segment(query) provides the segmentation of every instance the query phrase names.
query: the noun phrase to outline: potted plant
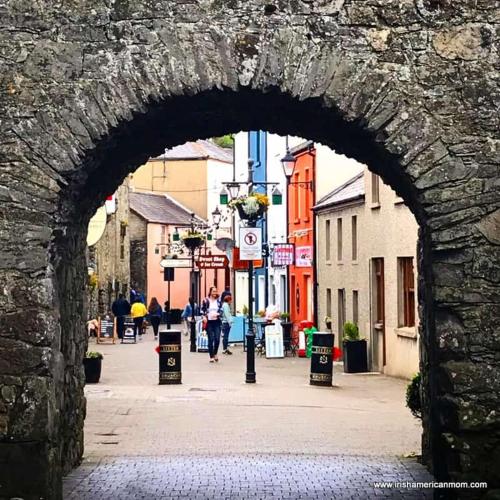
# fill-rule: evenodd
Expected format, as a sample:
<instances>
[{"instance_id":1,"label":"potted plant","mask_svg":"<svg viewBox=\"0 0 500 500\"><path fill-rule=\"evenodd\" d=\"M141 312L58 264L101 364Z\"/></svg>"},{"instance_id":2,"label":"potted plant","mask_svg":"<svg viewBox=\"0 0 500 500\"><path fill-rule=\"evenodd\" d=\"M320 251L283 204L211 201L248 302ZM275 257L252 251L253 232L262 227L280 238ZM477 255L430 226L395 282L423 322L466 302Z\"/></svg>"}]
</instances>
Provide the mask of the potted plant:
<instances>
[{"instance_id":1,"label":"potted plant","mask_svg":"<svg viewBox=\"0 0 500 500\"><path fill-rule=\"evenodd\" d=\"M90 351L85 354L83 361L85 375L85 379L86 383L98 383L100 379L102 364L103 355L99 352Z\"/></svg>"},{"instance_id":2,"label":"potted plant","mask_svg":"<svg viewBox=\"0 0 500 500\"><path fill-rule=\"evenodd\" d=\"M413 416L420 419L422 418L422 410L420 393L421 389L421 373L416 373L408 385L406 391L406 405L410 410Z\"/></svg>"},{"instance_id":3,"label":"potted plant","mask_svg":"<svg viewBox=\"0 0 500 500\"><path fill-rule=\"evenodd\" d=\"M331 317L327 316L326 315L324 319L326 327L329 330L331 330L332 326L332 321Z\"/></svg>"},{"instance_id":4,"label":"potted plant","mask_svg":"<svg viewBox=\"0 0 500 500\"><path fill-rule=\"evenodd\" d=\"M344 372L349 373L355 373L366 372L368 371L367 364L367 344L366 339L360 339L358 326L351 322L346 322L344 325L344 335L343 339L344 355Z\"/></svg>"},{"instance_id":5,"label":"potted plant","mask_svg":"<svg viewBox=\"0 0 500 500\"><path fill-rule=\"evenodd\" d=\"M183 234L182 239L183 244L190 250L193 251L197 248L203 245L205 241L205 236L201 232L194 230L190 230Z\"/></svg>"},{"instance_id":6,"label":"potted plant","mask_svg":"<svg viewBox=\"0 0 500 500\"><path fill-rule=\"evenodd\" d=\"M290 321L290 314L287 312L282 312L279 317L281 322L282 330L283 328L283 336L285 347L286 348L288 341L288 345L290 344L292 333L293 326L293 322Z\"/></svg>"},{"instance_id":7,"label":"potted plant","mask_svg":"<svg viewBox=\"0 0 500 500\"><path fill-rule=\"evenodd\" d=\"M269 204L269 200L266 194L252 192L246 196L241 196L230 201L228 205L232 210L237 210L241 219L244 220L256 220L262 217L267 210Z\"/></svg>"},{"instance_id":8,"label":"potted plant","mask_svg":"<svg viewBox=\"0 0 500 500\"><path fill-rule=\"evenodd\" d=\"M243 305L242 310L242 314L245 316L247 316L249 311L247 306L245 305Z\"/></svg>"}]
</instances>

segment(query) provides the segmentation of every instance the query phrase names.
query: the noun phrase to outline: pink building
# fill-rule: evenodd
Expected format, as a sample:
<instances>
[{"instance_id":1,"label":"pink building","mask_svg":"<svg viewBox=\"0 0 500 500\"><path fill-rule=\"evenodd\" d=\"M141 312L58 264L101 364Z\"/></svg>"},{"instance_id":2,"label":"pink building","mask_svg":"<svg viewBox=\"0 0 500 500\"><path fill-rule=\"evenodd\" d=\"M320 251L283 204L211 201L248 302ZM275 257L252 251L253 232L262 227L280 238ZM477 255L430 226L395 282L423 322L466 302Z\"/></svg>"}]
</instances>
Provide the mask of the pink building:
<instances>
[{"instance_id":1,"label":"pink building","mask_svg":"<svg viewBox=\"0 0 500 500\"><path fill-rule=\"evenodd\" d=\"M148 301L155 296L162 305L167 300L168 282L164 281L163 269L159 264L165 254L176 254L180 258L189 258L188 252L182 243L173 241L173 235L177 230L181 234L188 228L191 220L191 211L169 196L164 194L130 192L130 257L131 287L144 292ZM174 279L170 284L170 296L171 308L183 309L189 299L190 268L176 268ZM210 269L198 271L199 275L200 295L204 297L208 291L208 287L214 285L222 287L224 283L224 270L215 271ZM203 252L216 254L220 253L209 240ZM203 223L203 219L197 217L198 222Z\"/></svg>"}]
</instances>

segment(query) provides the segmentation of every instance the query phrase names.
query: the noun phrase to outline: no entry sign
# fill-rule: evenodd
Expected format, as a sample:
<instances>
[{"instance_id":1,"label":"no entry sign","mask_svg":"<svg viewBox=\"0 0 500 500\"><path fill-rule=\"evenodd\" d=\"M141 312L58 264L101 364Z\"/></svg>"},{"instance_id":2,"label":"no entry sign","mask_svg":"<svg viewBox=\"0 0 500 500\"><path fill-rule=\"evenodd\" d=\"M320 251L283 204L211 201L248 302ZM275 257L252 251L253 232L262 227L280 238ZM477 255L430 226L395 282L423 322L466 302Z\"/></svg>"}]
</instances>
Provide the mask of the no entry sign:
<instances>
[{"instance_id":1,"label":"no entry sign","mask_svg":"<svg viewBox=\"0 0 500 500\"><path fill-rule=\"evenodd\" d=\"M259 227L251 228L240 228L240 260L258 260L262 258L262 229Z\"/></svg>"}]
</instances>

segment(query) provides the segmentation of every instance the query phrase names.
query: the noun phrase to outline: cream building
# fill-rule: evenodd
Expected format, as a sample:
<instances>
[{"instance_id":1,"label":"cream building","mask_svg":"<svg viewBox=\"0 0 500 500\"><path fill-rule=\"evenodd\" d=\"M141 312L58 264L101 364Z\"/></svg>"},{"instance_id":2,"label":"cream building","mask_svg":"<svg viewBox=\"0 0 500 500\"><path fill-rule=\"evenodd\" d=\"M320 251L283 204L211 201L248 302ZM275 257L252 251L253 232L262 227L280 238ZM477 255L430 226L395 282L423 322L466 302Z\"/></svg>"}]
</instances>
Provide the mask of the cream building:
<instances>
[{"instance_id":1,"label":"cream building","mask_svg":"<svg viewBox=\"0 0 500 500\"><path fill-rule=\"evenodd\" d=\"M320 199L315 206L317 234L319 323L321 328L326 328L325 316L332 318L332 329L335 334L335 344L341 348L343 325L347 320L359 325L360 335L368 340L368 356L370 369L391 375L408 378L418 371L419 354L418 345L418 320L416 291L416 251L418 226L413 215L393 190L366 169Z\"/></svg>"}]
</instances>

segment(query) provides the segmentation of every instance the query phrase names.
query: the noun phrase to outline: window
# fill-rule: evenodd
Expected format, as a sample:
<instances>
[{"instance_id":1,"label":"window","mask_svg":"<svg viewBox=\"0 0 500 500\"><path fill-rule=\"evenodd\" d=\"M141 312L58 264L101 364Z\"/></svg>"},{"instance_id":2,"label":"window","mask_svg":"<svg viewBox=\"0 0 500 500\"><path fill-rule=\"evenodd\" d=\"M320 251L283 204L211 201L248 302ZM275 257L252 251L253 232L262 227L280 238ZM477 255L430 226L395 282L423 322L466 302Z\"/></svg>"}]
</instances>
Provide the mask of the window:
<instances>
[{"instance_id":1,"label":"window","mask_svg":"<svg viewBox=\"0 0 500 500\"><path fill-rule=\"evenodd\" d=\"M162 244L166 243L166 226L161 225L161 236L160 243L162 243Z\"/></svg>"},{"instance_id":2,"label":"window","mask_svg":"<svg viewBox=\"0 0 500 500\"><path fill-rule=\"evenodd\" d=\"M379 189L379 176L373 173L371 175L371 190L372 198L371 200L372 204L379 204L380 202Z\"/></svg>"},{"instance_id":3,"label":"window","mask_svg":"<svg viewBox=\"0 0 500 500\"><path fill-rule=\"evenodd\" d=\"M304 202L305 208L304 218L306 222L307 221L309 220L311 205L310 192L308 188L304 186L302 189L304 195L305 203ZM305 182L309 182L310 180L310 169L306 168L305 171Z\"/></svg>"},{"instance_id":4,"label":"window","mask_svg":"<svg viewBox=\"0 0 500 500\"><path fill-rule=\"evenodd\" d=\"M358 256L357 255L357 216L352 216L352 261L356 261Z\"/></svg>"},{"instance_id":5,"label":"window","mask_svg":"<svg viewBox=\"0 0 500 500\"><path fill-rule=\"evenodd\" d=\"M328 288L326 290L326 316L330 317L331 319L331 290L332 289Z\"/></svg>"},{"instance_id":6,"label":"window","mask_svg":"<svg viewBox=\"0 0 500 500\"><path fill-rule=\"evenodd\" d=\"M331 259L331 240L330 225L331 221L330 220L326 220L325 227L325 245L326 261L330 261Z\"/></svg>"},{"instance_id":7,"label":"window","mask_svg":"<svg viewBox=\"0 0 500 500\"><path fill-rule=\"evenodd\" d=\"M123 260L125 259L125 246L123 242L120 245L120 259Z\"/></svg>"},{"instance_id":8,"label":"window","mask_svg":"<svg viewBox=\"0 0 500 500\"><path fill-rule=\"evenodd\" d=\"M353 323L357 325L358 325L359 317L358 309L359 307L358 296L358 292L357 290L353 290L353 300L352 304L353 310Z\"/></svg>"},{"instance_id":9,"label":"window","mask_svg":"<svg viewBox=\"0 0 500 500\"><path fill-rule=\"evenodd\" d=\"M342 219L338 217L337 222L337 259L338 261L342 261Z\"/></svg>"},{"instance_id":10,"label":"window","mask_svg":"<svg viewBox=\"0 0 500 500\"><path fill-rule=\"evenodd\" d=\"M346 314L345 313L345 289L338 289L338 332L339 338L343 336L343 328L346 321L345 318Z\"/></svg>"},{"instance_id":11,"label":"window","mask_svg":"<svg viewBox=\"0 0 500 500\"><path fill-rule=\"evenodd\" d=\"M415 280L413 266L413 257L402 257L398 259L398 322L399 326L407 327L411 327L415 326L415 295L414 284Z\"/></svg>"}]
</instances>

